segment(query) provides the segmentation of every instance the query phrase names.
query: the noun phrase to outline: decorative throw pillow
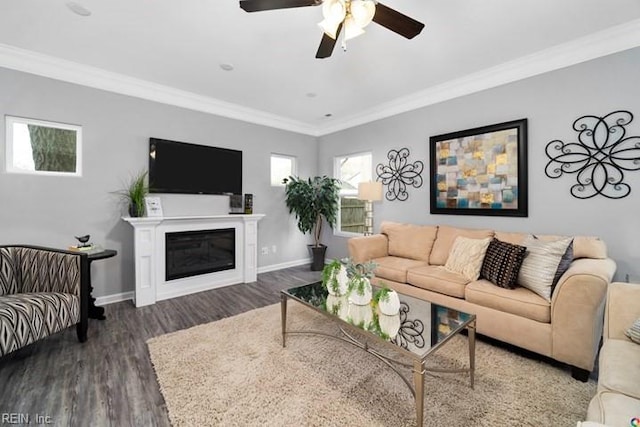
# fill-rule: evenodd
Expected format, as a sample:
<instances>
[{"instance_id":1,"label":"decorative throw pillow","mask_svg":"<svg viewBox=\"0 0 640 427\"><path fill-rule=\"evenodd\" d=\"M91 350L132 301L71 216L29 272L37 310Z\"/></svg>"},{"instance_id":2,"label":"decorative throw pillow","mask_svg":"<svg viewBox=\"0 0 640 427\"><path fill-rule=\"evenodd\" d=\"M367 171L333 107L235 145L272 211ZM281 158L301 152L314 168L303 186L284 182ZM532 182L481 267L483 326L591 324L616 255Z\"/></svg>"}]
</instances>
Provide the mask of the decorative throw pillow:
<instances>
[{"instance_id":1,"label":"decorative throw pillow","mask_svg":"<svg viewBox=\"0 0 640 427\"><path fill-rule=\"evenodd\" d=\"M640 318L638 318L629 329L626 330L625 333L632 341L638 344L640 344Z\"/></svg>"},{"instance_id":2,"label":"decorative throw pillow","mask_svg":"<svg viewBox=\"0 0 640 427\"><path fill-rule=\"evenodd\" d=\"M510 289L516 288L518 274L526 254L527 247L504 242L494 238L490 243L487 249L481 269L481 277L486 279L500 287Z\"/></svg>"},{"instance_id":3,"label":"decorative throw pillow","mask_svg":"<svg viewBox=\"0 0 640 427\"><path fill-rule=\"evenodd\" d=\"M562 259L572 241L571 237L560 239L556 241L548 242L540 240L529 234L524 240L522 245L527 247L527 255L524 260L520 269L517 280L518 284L534 292L550 302L554 280Z\"/></svg>"},{"instance_id":4,"label":"decorative throw pillow","mask_svg":"<svg viewBox=\"0 0 640 427\"><path fill-rule=\"evenodd\" d=\"M470 281L478 280L480 272L485 254L492 238L478 239L472 239L460 236L455 239L444 267L449 270L460 274Z\"/></svg>"}]
</instances>

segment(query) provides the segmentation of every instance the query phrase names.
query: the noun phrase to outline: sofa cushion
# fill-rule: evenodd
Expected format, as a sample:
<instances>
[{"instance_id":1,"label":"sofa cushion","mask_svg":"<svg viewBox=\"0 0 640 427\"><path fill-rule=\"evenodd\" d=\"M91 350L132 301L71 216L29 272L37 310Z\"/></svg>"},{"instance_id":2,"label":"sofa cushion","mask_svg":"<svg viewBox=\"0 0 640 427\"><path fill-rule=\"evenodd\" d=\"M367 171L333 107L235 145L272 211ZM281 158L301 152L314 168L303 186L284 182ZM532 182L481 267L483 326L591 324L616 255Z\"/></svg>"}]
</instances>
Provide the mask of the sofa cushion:
<instances>
[{"instance_id":1,"label":"sofa cushion","mask_svg":"<svg viewBox=\"0 0 640 427\"><path fill-rule=\"evenodd\" d=\"M471 229L459 228L443 225L438 227L437 236L430 254L429 260L429 264L434 265L444 265L446 262L454 242L457 237L460 236L475 239L484 239L489 237L493 237L493 230L483 229Z\"/></svg>"},{"instance_id":2,"label":"sofa cushion","mask_svg":"<svg viewBox=\"0 0 640 427\"><path fill-rule=\"evenodd\" d=\"M600 350L599 365L599 374L598 385L599 389L615 391L635 398L640 400L640 347L629 340L608 339Z\"/></svg>"},{"instance_id":3,"label":"sofa cushion","mask_svg":"<svg viewBox=\"0 0 640 427\"><path fill-rule=\"evenodd\" d=\"M386 257L376 258L373 261L378 265L374 271L375 276L381 279L387 279L402 283L407 283L407 273L408 269L428 265L425 261L414 260L410 259L391 256Z\"/></svg>"},{"instance_id":4,"label":"sofa cushion","mask_svg":"<svg viewBox=\"0 0 640 427\"><path fill-rule=\"evenodd\" d=\"M555 277L562 258L565 254L569 245L571 244L572 238L566 238L551 242L547 242L530 235L523 241L523 245L527 247L527 254L522 264L518 277L518 284L531 290L547 300L551 301L551 295Z\"/></svg>"},{"instance_id":5,"label":"sofa cushion","mask_svg":"<svg viewBox=\"0 0 640 427\"><path fill-rule=\"evenodd\" d=\"M486 280L480 280L467 284L465 292L465 298L468 302L531 319L539 322L550 323L551 319L551 304L533 292L525 288L519 287L515 289L505 289L494 285L490 282Z\"/></svg>"},{"instance_id":6,"label":"sofa cushion","mask_svg":"<svg viewBox=\"0 0 640 427\"><path fill-rule=\"evenodd\" d=\"M609 426L631 426L630 421L635 417L639 417L640 407L640 400L618 393L604 390L598 392L591 401L588 408L587 417L588 421L594 421Z\"/></svg>"},{"instance_id":7,"label":"sofa cushion","mask_svg":"<svg viewBox=\"0 0 640 427\"><path fill-rule=\"evenodd\" d=\"M420 266L422 267L411 268L407 274L407 283L417 287L425 289L458 298L464 298L465 292L465 287L470 281L460 274L451 271L442 266Z\"/></svg>"},{"instance_id":8,"label":"sofa cushion","mask_svg":"<svg viewBox=\"0 0 640 427\"><path fill-rule=\"evenodd\" d=\"M596 237L588 236L576 236L574 239L574 259L582 258L605 259L608 257L607 252L607 248L605 242Z\"/></svg>"},{"instance_id":9,"label":"sofa cushion","mask_svg":"<svg viewBox=\"0 0 640 427\"><path fill-rule=\"evenodd\" d=\"M392 256L428 261L437 234L438 226L424 226L408 224L403 224L386 221L381 224L381 233L387 235L388 239L388 254Z\"/></svg>"},{"instance_id":10,"label":"sofa cushion","mask_svg":"<svg viewBox=\"0 0 640 427\"><path fill-rule=\"evenodd\" d=\"M495 238L501 241L517 245L521 245L525 238L529 235L528 233L510 232L495 231Z\"/></svg>"},{"instance_id":11,"label":"sofa cushion","mask_svg":"<svg viewBox=\"0 0 640 427\"><path fill-rule=\"evenodd\" d=\"M26 293L20 294L7 295L0 297L0 355L3 355L78 323L80 316L80 305L78 296L62 293Z\"/></svg>"},{"instance_id":12,"label":"sofa cushion","mask_svg":"<svg viewBox=\"0 0 640 427\"><path fill-rule=\"evenodd\" d=\"M492 238L480 239L474 239L458 236L455 241L445 264L445 268L449 270L460 274L470 281L479 279L482 264L487 250Z\"/></svg>"},{"instance_id":13,"label":"sofa cushion","mask_svg":"<svg viewBox=\"0 0 640 427\"><path fill-rule=\"evenodd\" d=\"M494 284L503 288L512 289L516 287L519 270L526 254L526 247L501 241L494 238L487 249L481 270L481 277L488 280Z\"/></svg>"}]
</instances>

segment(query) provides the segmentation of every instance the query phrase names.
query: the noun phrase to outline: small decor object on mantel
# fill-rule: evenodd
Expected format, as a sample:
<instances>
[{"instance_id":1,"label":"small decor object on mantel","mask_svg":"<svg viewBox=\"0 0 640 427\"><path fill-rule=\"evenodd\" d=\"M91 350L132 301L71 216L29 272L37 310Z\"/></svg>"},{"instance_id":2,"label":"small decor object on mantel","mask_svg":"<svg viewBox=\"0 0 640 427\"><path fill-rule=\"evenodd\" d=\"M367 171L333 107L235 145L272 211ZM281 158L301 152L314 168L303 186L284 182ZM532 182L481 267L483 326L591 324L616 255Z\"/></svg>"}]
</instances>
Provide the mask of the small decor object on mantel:
<instances>
[{"instance_id":1,"label":"small decor object on mantel","mask_svg":"<svg viewBox=\"0 0 640 427\"><path fill-rule=\"evenodd\" d=\"M163 213L161 201L160 197L156 197L146 196L145 199L145 206L146 212L148 217L162 217Z\"/></svg>"},{"instance_id":2,"label":"small decor object on mantel","mask_svg":"<svg viewBox=\"0 0 640 427\"><path fill-rule=\"evenodd\" d=\"M130 217L143 217L145 214L145 199L149 192L149 188L147 182L147 171L142 171L131 178L126 188L120 190L116 192L127 204Z\"/></svg>"},{"instance_id":3,"label":"small decor object on mantel","mask_svg":"<svg viewBox=\"0 0 640 427\"><path fill-rule=\"evenodd\" d=\"M577 184L571 187L570 194L579 199L587 199L600 195L610 199L619 199L628 196L631 191L630 185L624 182L624 171L640 170L640 136L626 136L626 126L630 124L633 119L633 113L623 110L618 110L601 117L590 115L583 116L574 121L573 128L578 133L577 142L565 143L560 140L554 140L548 143L545 150L550 160L546 165L545 174L550 178L559 178L565 173L569 174L576 173Z\"/></svg>"},{"instance_id":4,"label":"small decor object on mantel","mask_svg":"<svg viewBox=\"0 0 640 427\"><path fill-rule=\"evenodd\" d=\"M407 186L410 185L416 188L420 188L423 183L422 174L424 167L423 161L416 161L411 164L408 160L410 153L409 148L402 148L399 150L390 150L387 155L390 164L386 165L381 163L376 166L377 180L382 182L387 188L385 195L386 199L390 201L398 200L405 201L408 199L409 195L407 191Z\"/></svg>"}]
</instances>

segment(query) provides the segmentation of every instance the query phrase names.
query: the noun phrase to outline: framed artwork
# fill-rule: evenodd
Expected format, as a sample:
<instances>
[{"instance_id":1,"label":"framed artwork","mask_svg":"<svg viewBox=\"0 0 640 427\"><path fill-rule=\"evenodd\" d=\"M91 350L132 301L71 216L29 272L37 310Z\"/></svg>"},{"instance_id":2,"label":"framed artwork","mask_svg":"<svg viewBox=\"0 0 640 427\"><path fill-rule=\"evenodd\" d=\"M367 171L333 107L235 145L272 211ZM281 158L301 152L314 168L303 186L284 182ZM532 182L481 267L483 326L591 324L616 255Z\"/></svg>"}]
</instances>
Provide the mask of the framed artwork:
<instances>
[{"instance_id":1,"label":"framed artwork","mask_svg":"<svg viewBox=\"0 0 640 427\"><path fill-rule=\"evenodd\" d=\"M528 217L527 171L527 118L508 122L434 136L430 138L430 189L431 193L430 212L436 214L501 216Z\"/></svg>"}]
</instances>

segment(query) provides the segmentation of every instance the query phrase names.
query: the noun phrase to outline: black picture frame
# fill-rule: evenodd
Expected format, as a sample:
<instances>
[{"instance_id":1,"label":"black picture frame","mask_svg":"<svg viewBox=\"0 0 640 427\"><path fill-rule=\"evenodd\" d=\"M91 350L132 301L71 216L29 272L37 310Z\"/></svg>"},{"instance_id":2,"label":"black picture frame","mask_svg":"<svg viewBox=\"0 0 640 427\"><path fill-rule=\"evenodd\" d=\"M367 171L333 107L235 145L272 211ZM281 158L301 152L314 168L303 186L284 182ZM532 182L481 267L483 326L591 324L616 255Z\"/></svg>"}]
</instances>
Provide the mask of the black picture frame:
<instances>
[{"instance_id":1,"label":"black picture frame","mask_svg":"<svg viewBox=\"0 0 640 427\"><path fill-rule=\"evenodd\" d=\"M528 217L527 124L527 118L438 135L430 137L430 214L469 215L523 217Z\"/></svg>"}]
</instances>

